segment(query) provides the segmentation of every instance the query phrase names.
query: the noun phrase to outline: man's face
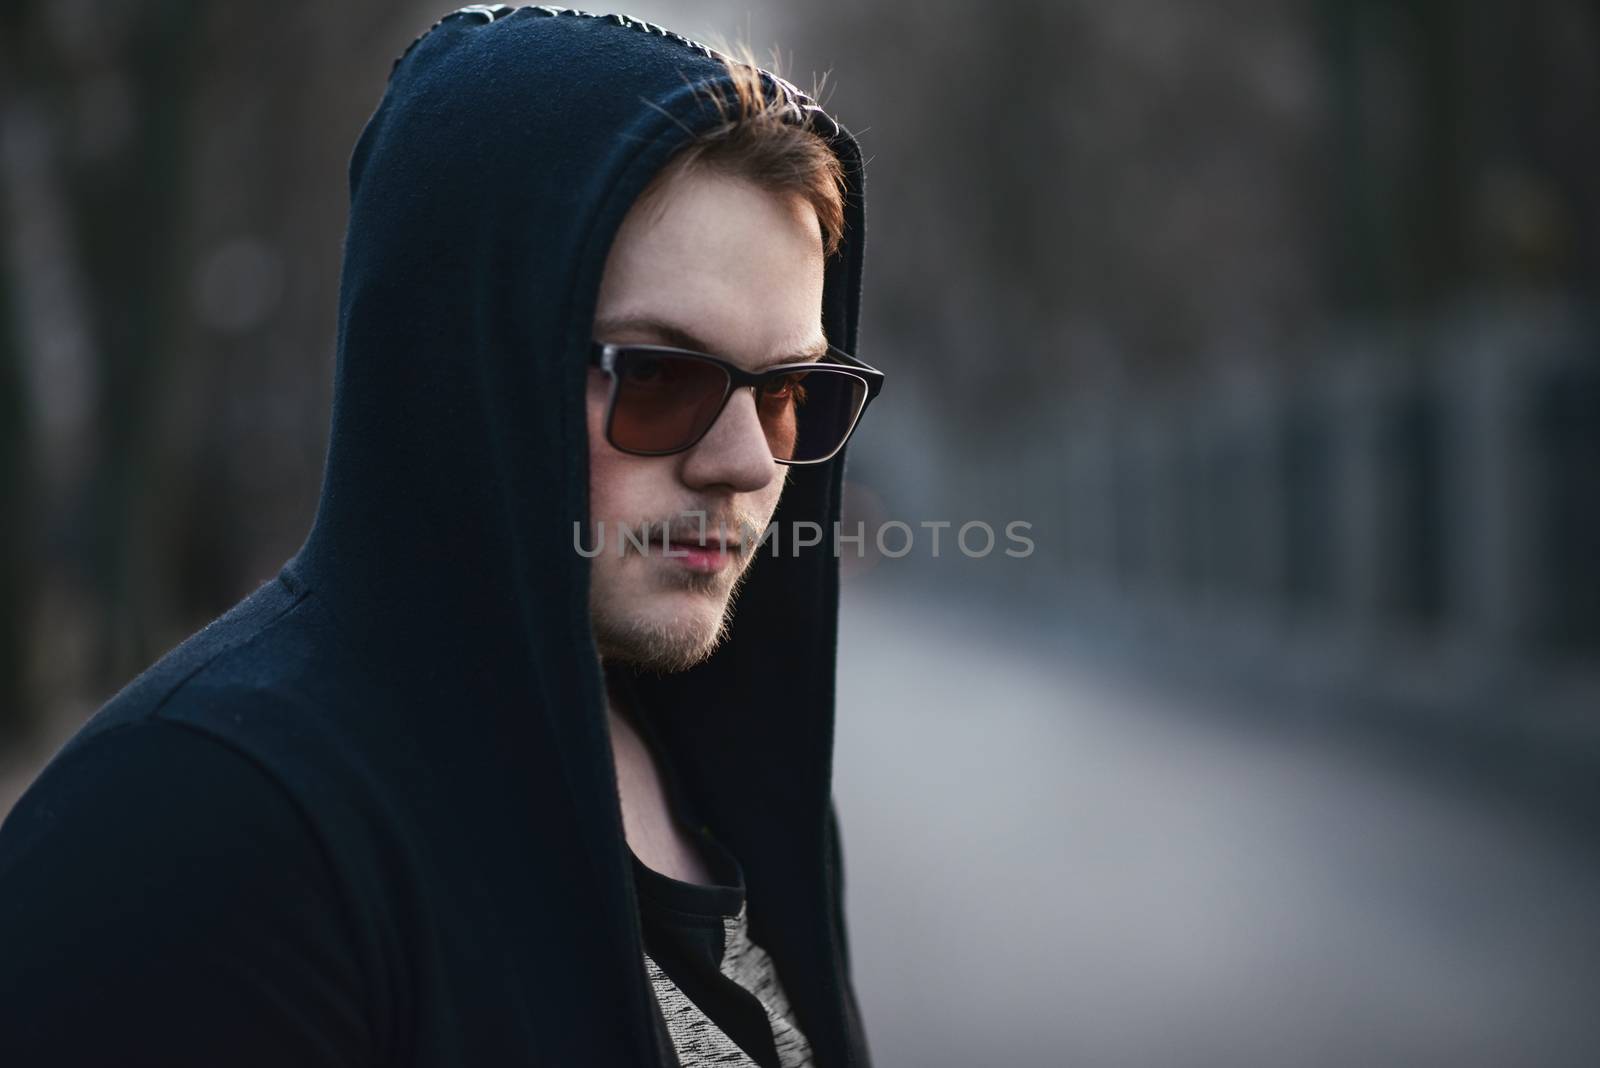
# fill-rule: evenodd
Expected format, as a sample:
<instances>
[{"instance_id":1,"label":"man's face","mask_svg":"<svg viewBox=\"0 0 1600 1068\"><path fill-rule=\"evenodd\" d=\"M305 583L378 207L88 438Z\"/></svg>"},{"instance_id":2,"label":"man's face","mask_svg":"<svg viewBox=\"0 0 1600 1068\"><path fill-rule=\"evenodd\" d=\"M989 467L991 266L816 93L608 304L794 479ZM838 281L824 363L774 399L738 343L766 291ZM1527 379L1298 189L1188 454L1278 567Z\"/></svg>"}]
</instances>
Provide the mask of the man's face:
<instances>
[{"instance_id":1,"label":"man's face","mask_svg":"<svg viewBox=\"0 0 1600 1068\"><path fill-rule=\"evenodd\" d=\"M689 451L649 458L619 452L605 440L604 419L610 382L606 373L591 368L587 396L591 520L605 523L602 551L591 562L591 616L600 657L666 671L683 670L708 657L726 634L734 594L757 553L737 546L740 531L764 531L777 506L788 468L773 461L750 388L736 391L712 428ZM820 352L825 343L820 321L824 268L820 228L814 210L798 197L775 194L743 179L690 170L671 177L648 207L636 205L621 227L608 255L596 309L595 338L606 342L668 345L708 352L750 370ZM677 557L663 553L662 527L700 526L684 513L705 513L705 537L713 547L726 530L729 550ZM648 525L654 536L646 553L619 537L619 525L637 532Z\"/></svg>"}]
</instances>

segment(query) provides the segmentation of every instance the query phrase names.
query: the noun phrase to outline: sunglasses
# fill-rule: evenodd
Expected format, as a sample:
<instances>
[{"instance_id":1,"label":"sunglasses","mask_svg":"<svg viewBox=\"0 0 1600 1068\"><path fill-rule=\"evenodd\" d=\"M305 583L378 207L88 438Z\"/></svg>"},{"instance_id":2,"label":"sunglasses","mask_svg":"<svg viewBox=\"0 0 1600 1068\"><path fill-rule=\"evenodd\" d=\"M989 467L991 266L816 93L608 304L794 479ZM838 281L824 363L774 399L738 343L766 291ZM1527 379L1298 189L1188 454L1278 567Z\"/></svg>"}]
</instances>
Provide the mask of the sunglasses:
<instances>
[{"instance_id":1,"label":"sunglasses","mask_svg":"<svg viewBox=\"0 0 1600 1068\"><path fill-rule=\"evenodd\" d=\"M698 443L714 424L736 389L752 387L758 417L775 461L785 465L819 464L832 458L844 446L867 405L880 392L884 373L830 345L827 361L786 363L754 373L709 354L664 346L611 344L597 341L592 346L591 363L609 375L611 383L605 420L607 442L620 451L643 456L662 456L686 451Z\"/></svg>"}]
</instances>

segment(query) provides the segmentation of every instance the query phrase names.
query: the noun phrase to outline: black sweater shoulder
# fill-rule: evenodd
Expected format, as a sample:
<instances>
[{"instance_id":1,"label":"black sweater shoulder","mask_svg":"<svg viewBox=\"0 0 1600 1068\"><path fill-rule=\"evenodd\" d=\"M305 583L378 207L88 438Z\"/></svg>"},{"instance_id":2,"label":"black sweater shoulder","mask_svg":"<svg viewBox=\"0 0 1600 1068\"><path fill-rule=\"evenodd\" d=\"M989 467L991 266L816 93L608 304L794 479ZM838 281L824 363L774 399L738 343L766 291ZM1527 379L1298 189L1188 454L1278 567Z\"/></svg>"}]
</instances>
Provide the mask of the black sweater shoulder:
<instances>
[{"instance_id":1,"label":"black sweater shoulder","mask_svg":"<svg viewBox=\"0 0 1600 1068\"><path fill-rule=\"evenodd\" d=\"M0 1040L7 1065L241 1065L348 1066L372 1062L372 1046L361 972L341 894L324 848L297 805L273 777L233 747L191 726L145 717L77 740L58 756L13 808L0 835Z\"/></svg>"}]
</instances>

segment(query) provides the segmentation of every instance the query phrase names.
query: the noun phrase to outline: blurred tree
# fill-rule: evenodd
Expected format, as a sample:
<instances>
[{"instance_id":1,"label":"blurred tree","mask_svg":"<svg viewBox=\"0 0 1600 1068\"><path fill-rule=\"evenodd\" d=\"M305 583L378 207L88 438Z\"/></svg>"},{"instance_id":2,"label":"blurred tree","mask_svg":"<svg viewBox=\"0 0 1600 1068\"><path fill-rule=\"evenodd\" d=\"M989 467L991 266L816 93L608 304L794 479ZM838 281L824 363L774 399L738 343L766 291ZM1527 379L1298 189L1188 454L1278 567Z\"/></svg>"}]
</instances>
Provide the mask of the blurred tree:
<instances>
[{"instance_id":1,"label":"blurred tree","mask_svg":"<svg viewBox=\"0 0 1600 1068\"><path fill-rule=\"evenodd\" d=\"M33 558L30 520L32 496L28 475L28 421L22 381L22 345L14 308L14 292L9 265L0 261L0 748L24 734L34 718L28 669L28 623L33 601L28 561Z\"/></svg>"},{"instance_id":2,"label":"blurred tree","mask_svg":"<svg viewBox=\"0 0 1600 1068\"><path fill-rule=\"evenodd\" d=\"M148 550L141 491L151 475L151 397L160 389L170 358L176 303L188 143L184 117L190 93L197 5L187 0L150 0L119 5L49 4L15 6L7 32L15 63L43 126L38 161L66 228L65 245L44 251L71 259L70 270L84 286L81 329L90 340L95 449L84 483L52 486L51 500L39 517L47 533L48 563L97 592L99 617L93 671L99 682L129 675L150 655L150 633L137 621ZM45 383L61 369L43 364L34 378ZM36 269L63 271L62 265L38 264Z\"/></svg>"},{"instance_id":3,"label":"blurred tree","mask_svg":"<svg viewBox=\"0 0 1600 1068\"><path fill-rule=\"evenodd\" d=\"M6 262L22 269L0 293L0 484L7 503L0 543L0 719L29 703L24 681L29 663L37 664L36 697L48 705L99 701L185 634L271 574L303 535L315 505L324 438L347 154L400 49L442 12L429 3L408 14L378 0L261 9L178 0L128 0L108 5L66 0L50 4L5 5L0 23L5 158L0 187L17 224L5 234Z\"/></svg>"}]
</instances>

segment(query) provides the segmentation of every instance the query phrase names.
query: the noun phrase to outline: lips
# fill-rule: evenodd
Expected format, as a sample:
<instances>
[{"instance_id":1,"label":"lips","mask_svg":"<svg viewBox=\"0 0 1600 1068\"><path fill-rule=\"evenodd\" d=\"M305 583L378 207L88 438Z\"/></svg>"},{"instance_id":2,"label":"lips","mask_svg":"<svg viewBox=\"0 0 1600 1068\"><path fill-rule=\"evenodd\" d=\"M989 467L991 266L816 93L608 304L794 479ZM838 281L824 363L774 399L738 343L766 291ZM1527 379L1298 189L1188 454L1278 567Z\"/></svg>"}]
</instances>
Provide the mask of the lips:
<instances>
[{"instance_id":1,"label":"lips","mask_svg":"<svg viewBox=\"0 0 1600 1068\"><path fill-rule=\"evenodd\" d=\"M718 540L705 543L694 541L669 541L666 551L661 555L669 562L697 572L713 573L728 565L735 557L736 551L725 546Z\"/></svg>"},{"instance_id":2,"label":"lips","mask_svg":"<svg viewBox=\"0 0 1600 1068\"><path fill-rule=\"evenodd\" d=\"M720 526L708 522L703 527L697 522L688 525L670 528L668 534L668 544L673 551L686 549L691 550L725 552L737 554L744 548L738 537L738 528L726 525ZM656 544L661 544L658 538Z\"/></svg>"},{"instance_id":3,"label":"lips","mask_svg":"<svg viewBox=\"0 0 1600 1068\"><path fill-rule=\"evenodd\" d=\"M688 550L701 551L737 553L741 548L738 542L727 543L718 538L712 538L702 541L698 539L670 537L668 543L668 548L672 551Z\"/></svg>"},{"instance_id":4,"label":"lips","mask_svg":"<svg viewBox=\"0 0 1600 1068\"><path fill-rule=\"evenodd\" d=\"M621 525L615 539L621 554L636 554L661 558L702 571L714 571L740 558L753 547L740 539L744 528L717 524L709 521L702 524L696 515L690 514L687 519L681 519L671 524Z\"/></svg>"}]
</instances>

